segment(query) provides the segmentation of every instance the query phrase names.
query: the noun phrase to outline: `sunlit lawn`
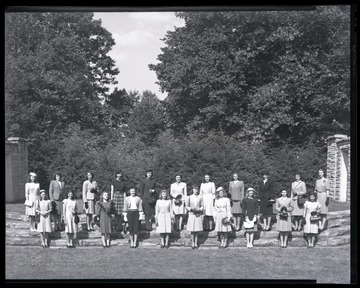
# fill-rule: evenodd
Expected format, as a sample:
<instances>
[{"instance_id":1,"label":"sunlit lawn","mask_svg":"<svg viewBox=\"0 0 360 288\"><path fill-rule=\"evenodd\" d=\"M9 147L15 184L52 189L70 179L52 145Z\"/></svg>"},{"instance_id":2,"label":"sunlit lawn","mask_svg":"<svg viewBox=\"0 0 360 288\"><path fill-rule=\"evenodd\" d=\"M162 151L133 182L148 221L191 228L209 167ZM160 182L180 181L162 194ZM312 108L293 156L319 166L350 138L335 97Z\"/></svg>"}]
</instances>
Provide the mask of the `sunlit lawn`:
<instances>
[{"instance_id":1,"label":"sunlit lawn","mask_svg":"<svg viewBox=\"0 0 360 288\"><path fill-rule=\"evenodd\" d=\"M307 249L303 247L283 249L276 247L256 247L252 249L240 248L217 249L217 248L193 250L189 248L172 248L168 249L144 248L131 249L126 246L114 246L108 250L101 247L79 247L75 249L45 249L38 247L20 247L8 246L6 250L6 279L160 279L297 279L315 279L320 283L350 283L350 246Z\"/></svg>"}]
</instances>

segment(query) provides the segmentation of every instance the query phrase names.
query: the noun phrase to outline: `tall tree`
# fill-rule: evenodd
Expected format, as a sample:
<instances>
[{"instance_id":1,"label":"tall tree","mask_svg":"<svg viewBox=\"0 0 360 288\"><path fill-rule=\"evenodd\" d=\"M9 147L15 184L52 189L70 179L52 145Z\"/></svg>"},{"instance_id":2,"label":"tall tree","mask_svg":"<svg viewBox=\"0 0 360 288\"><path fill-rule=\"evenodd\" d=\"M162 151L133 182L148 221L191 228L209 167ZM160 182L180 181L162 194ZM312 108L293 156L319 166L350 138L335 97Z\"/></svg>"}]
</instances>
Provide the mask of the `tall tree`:
<instances>
[{"instance_id":1,"label":"tall tree","mask_svg":"<svg viewBox=\"0 0 360 288\"><path fill-rule=\"evenodd\" d=\"M62 134L70 124L77 123L81 129L90 129L92 133L99 134L103 131L106 118L104 107L101 102L108 92L110 84L116 84L115 77L119 72L115 65L114 60L107 55L115 43L110 33L101 26L101 20L93 20L93 13L6 13L5 19L5 135L22 137L29 140L29 168L38 172L40 176L40 182L45 183L51 172L47 171L49 166L56 156L60 146Z\"/></svg>"},{"instance_id":2,"label":"tall tree","mask_svg":"<svg viewBox=\"0 0 360 288\"><path fill-rule=\"evenodd\" d=\"M146 89L142 94L141 99L139 103L135 105L131 115L129 119L129 127L130 135L137 138L142 141L148 145L152 145L157 138L160 133L165 130L165 126L164 107L161 102L154 93Z\"/></svg>"},{"instance_id":3,"label":"tall tree","mask_svg":"<svg viewBox=\"0 0 360 288\"><path fill-rule=\"evenodd\" d=\"M221 131L227 135L249 140L288 139L299 141L314 134L324 138L330 133L348 132L350 111L349 98L349 6L344 6L317 7L315 11L207 12L181 12L176 14L185 20L185 26L168 32L164 40L166 45L158 57L160 63L148 66L157 73L159 86L169 94L166 100L170 128L185 134L192 131L207 133L211 131Z\"/></svg>"}]
</instances>

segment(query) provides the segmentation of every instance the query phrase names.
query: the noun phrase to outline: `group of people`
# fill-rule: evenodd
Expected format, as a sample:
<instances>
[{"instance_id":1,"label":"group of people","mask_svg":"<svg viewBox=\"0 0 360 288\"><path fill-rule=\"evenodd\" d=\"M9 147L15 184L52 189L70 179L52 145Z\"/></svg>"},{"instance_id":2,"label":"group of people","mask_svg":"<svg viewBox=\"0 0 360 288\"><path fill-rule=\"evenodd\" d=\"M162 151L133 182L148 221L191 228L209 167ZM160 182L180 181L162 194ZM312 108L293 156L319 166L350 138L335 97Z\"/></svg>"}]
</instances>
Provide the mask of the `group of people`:
<instances>
[{"instance_id":1,"label":"group of people","mask_svg":"<svg viewBox=\"0 0 360 288\"><path fill-rule=\"evenodd\" d=\"M65 230L67 234L67 247L75 248L74 241L78 232L79 214L85 210L86 218L86 230L93 231L95 222L99 225L102 236L102 243L104 248L110 247L110 236L114 229L130 233L130 248L138 248L138 236L141 221L145 221L145 230L149 231L153 229L152 222L156 223L156 232L160 234L161 242L161 248L169 248L169 236L174 230L178 232L183 229L184 216L188 215L186 229L191 232L192 244L192 249L198 249L198 235L200 231L210 231L215 230L219 235L221 243L218 248L228 248L228 234L233 231L240 231L243 227L246 236L248 249L253 247L254 235L260 225L263 231L271 230L271 222L274 204L276 212L276 228L279 232L280 246L286 248L289 233L293 230L298 231L304 228L304 233L307 237L308 247L314 247L315 238L319 231L324 229L329 201L329 182L324 176L324 171L319 169L319 177L315 182L315 191L308 193L305 184L301 179L299 174L295 174L295 180L291 185L290 198L286 190L281 190L281 197L275 198L274 183L266 170L262 174L262 179L259 183L257 192L251 187L245 191L244 182L238 179L239 175L235 172L229 184L227 193L223 187L216 188L210 174L204 175L204 181L200 186L192 185L188 195L187 184L182 181L181 175L175 175L175 182L171 184L170 189L158 189L157 181L153 177L153 171L149 168L137 187L128 187L122 177L122 172L118 171L110 186L110 192L106 191L100 193L93 173L87 172L87 179L83 183L82 195L83 205L82 210L75 198L75 191L69 191L65 199L65 184L60 173L55 173L53 179L50 183L48 196L44 189L40 189L36 173L30 173L30 181L25 185L26 213L30 219L30 230L40 232L43 248L48 247L48 235L52 230L51 219L54 223L54 231L61 231L61 223L65 223ZM113 214L115 219L114 228L112 219Z\"/></svg>"}]
</instances>

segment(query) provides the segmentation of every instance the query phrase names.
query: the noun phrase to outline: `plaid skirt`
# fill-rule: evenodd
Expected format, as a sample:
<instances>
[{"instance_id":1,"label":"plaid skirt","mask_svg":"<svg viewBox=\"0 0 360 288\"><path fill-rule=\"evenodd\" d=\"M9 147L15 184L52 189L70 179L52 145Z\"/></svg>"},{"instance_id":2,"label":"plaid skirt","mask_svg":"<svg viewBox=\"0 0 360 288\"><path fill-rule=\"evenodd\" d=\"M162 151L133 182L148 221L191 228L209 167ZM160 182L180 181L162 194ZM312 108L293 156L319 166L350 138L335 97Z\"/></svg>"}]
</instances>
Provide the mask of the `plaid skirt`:
<instances>
[{"instance_id":1,"label":"plaid skirt","mask_svg":"<svg viewBox=\"0 0 360 288\"><path fill-rule=\"evenodd\" d=\"M115 211L116 212L115 215L121 215L123 210L124 202L124 192L120 192L118 191L114 193L113 199Z\"/></svg>"}]
</instances>

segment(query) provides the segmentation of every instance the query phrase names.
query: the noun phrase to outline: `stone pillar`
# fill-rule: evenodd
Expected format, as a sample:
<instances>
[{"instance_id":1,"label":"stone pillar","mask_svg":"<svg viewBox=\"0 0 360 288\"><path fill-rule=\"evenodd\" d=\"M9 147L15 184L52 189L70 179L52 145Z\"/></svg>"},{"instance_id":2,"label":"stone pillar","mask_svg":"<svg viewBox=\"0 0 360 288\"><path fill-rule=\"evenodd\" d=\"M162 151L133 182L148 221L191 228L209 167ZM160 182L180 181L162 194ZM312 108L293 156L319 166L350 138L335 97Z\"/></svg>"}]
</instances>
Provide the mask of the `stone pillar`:
<instances>
[{"instance_id":1,"label":"stone pillar","mask_svg":"<svg viewBox=\"0 0 360 288\"><path fill-rule=\"evenodd\" d=\"M22 139L18 137L9 137L5 144L5 152L6 160L5 158L6 174L5 184L6 194L6 202L19 202L25 200L25 184L27 180L28 174L28 151L27 144L26 140Z\"/></svg>"},{"instance_id":2,"label":"stone pillar","mask_svg":"<svg viewBox=\"0 0 360 288\"><path fill-rule=\"evenodd\" d=\"M335 134L327 138L327 166L326 177L330 183L330 189L329 196L335 200L339 201L340 197L340 166L342 159L341 151L338 146L338 141L347 139L347 136L342 134Z\"/></svg>"}]
</instances>

